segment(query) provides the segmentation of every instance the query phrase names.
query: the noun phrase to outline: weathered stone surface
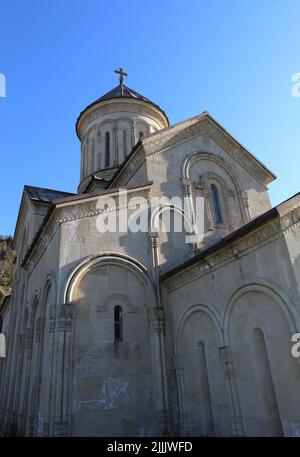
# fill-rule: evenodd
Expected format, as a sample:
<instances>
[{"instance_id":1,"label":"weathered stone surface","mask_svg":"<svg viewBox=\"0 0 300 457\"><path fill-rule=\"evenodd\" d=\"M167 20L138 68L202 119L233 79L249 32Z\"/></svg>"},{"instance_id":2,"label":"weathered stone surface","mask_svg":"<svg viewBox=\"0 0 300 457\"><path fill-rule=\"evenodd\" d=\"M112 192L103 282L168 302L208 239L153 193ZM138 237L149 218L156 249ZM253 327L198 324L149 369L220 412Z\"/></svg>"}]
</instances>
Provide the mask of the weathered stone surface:
<instances>
[{"instance_id":1,"label":"weathered stone surface","mask_svg":"<svg viewBox=\"0 0 300 457\"><path fill-rule=\"evenodd\" d=\"M300 199L298 195L271 210L267 186L275 177L206 113L169 128L162 112L147 102L129 100L108 100L87 110L79 123L78 131L82 142L81 181L79 191L92 190L97 193L78 196L63 195L57 200L41 201L24 190L14 242L18 253L12 298L3 311L3 331L7 337L8 357L0 362L0 429L3 434L25 436L163 436L168 434L186 436L300 436L299 360L291 356L291 335L300 330ZM149 233L115 232L100 233L97 229L97 218L101 213L98 203L101 196L97 191L106 187L114 203L111 213L132 215L136 207L121 202L114 188L130 186L130 197L144 197L143 210L150 215L150 197L187 197L192 208L195 197L203 196L205 200L205 228L207 235L201 244L186 243L186 233L162 233L159 211L149 223ZM111 152L112 168L103 167L105 146L103 135L108 129L112 135ZM137 132L143 127L148 135L139 143L123 166L118 167L137 140ZM90 173L97 172L101 169L90 185L86 179ZM212 195L212 185L218 190L218 206ZM109 185L108 179L119 168Z\"/></svg>"}]
</instances>

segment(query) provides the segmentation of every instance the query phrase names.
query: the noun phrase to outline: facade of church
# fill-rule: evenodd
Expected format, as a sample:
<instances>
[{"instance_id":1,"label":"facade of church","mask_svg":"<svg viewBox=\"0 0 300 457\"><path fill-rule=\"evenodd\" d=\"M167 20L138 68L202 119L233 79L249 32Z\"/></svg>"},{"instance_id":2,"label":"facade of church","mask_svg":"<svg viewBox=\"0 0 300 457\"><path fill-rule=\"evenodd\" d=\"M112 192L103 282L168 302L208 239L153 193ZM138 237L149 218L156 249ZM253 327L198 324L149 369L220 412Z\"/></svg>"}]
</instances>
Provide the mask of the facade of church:
<instances>
[{"instance_id":1,"label":"facade of church","mask_svg":"<svg viewBox=\"0 0 300 457\"><path fill-rule=\"evenodd\" d=\"M12 297L2 306L3 330L7 344L7 357L0 360L0 430L4 435L34 436L300 436L300 359L292 356L292 335L300 331L300 194L296 195L274 208L270 205L268 186L275 178L274 174L247 150L206 112L172 126L160 107L126 86L121 72L120 84L81 112L76 124L76 131L81 144L80 181L77 194L28 186L24 187L14 238L17 259ZM100 204L107 197L114 203L109 209L111 215L133 215L137 208L149 215L152 197L184 198L189 202L193 219L196 197L204 198L204 238L198 242L186 242L186 231L162 231L162 208L151 216L148 231L121 230L100 232L97 221L106 209ZM184 217L173 203L168 210L175 217ZM122 200L119 189L127 190L127 204Z\"/></svg>"}]
</instances>

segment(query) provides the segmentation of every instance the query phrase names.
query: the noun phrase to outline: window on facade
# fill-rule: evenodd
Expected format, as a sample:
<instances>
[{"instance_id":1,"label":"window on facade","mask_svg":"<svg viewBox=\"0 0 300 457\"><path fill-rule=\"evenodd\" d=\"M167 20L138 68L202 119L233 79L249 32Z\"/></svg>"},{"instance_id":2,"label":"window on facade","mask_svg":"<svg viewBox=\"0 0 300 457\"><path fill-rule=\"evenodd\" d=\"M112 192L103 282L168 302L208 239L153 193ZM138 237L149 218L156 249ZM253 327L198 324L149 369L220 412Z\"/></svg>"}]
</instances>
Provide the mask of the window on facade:
<instances>
[{"instance_id":1,"label":"window on facade","mask_svg":"<svg viewBox=\"0 0 300 457\"><path fill-rule=\"evenodd\" d=\"M143 131L139 131L139 138L143 138L144 136L144 132Z\"/></svg>"},{"instance_id":2,"label":"window on facade","mask_svg":"<svg viewBox=\"0 0 300 457\"><path fill-rule=\"evenodd\" d=\"M110 166L110 132L106 132L105 135L105 166L106 168Z\"/></svg>"},{"instance_id":3,"label":"window on facade","mask_svg":"<svg viewBox=\"0 0 300 457\"><path fill-rule=\"evenodd\" d=\"M214 208L215 218L216 223L219 224L223 222L222 214L221 209L220 203L218 190L216 186L217 185L212 184L211 187L211 191L213 204Z\"/></svg>"},{"instance_id":4,"label":"window on facade","mask_svg":"<svg viewBox=\"0 0 300 457\"><path fill-rule=\"evenodd\" d=\"M3 319L1 315L0 316L0 334L2 332L3 324Z\"/></svg>"},{"instance_id":5,"label":"window on facade","mask_svg":"<svg viewBox=\"0 0 300 457\"><path fill-rule=\"evenodd\" d=\"M114 325L115 341L122 341L123 339L123 332L122 313L122 307L118 305L119 306L115 306L114 311Z\"/></svg>"}]
</instances>

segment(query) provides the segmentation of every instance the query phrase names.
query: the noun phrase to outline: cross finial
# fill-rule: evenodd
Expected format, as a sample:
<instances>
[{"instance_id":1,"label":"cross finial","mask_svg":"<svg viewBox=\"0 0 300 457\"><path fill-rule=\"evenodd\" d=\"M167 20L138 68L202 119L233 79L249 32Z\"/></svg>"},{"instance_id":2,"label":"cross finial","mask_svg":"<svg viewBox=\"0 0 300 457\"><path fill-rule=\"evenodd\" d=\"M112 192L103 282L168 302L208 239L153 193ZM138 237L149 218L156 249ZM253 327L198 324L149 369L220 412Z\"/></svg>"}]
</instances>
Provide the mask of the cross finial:
<instances>
[{"instance_id":1,"label":"cross finial","mask_svg":"<svg viewBox=\"0 0 300 457\"><path fill-rule=\"evenodd\" d=\"M124 77L124 76L128 76L128 74L124 72L122 67L121 66L118 70L114 70L114 72L120 75L119 80L121 85L123 85Z\"/></svg>"}]
</instances>

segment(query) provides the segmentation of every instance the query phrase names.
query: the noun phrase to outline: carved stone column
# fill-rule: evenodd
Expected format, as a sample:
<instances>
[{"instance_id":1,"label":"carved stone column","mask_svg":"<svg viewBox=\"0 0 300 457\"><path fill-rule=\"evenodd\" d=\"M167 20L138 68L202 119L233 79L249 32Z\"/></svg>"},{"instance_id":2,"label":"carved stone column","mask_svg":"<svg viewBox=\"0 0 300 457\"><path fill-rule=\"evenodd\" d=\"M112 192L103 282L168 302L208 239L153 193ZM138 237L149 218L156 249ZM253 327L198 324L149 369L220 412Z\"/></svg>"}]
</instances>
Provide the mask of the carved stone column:
<instances>
[{"instance_id":1,"label":"carved stone column","mask_svg":"<svg viewBox=\"0 0 300 457\"><path fill-rule=\"evenodd\" d=\"M155 281L155 288L156 294L160 295L159 294L159 269L158 248L158 233L156 232L150 232L149 235L149 246L151 254L152 265L154 281ZM157 296L157 299L160 300L160 296Z\"/></svg>"},{"instance_id":2,"label":"carved stone column","mask_svg":"<svg viewBox=\"0 0 300 457\"><path fill-rule=\"evenodd\" d=\"M52 436L70 436L71 428L71 394L72 372L72 338L73 316L73 305L69 303L65 303L60 306L58 320L58 334L56 351L58 352L56 367L56 393L54 417L54 422L51 427L52 431Z\"/></svg>"},{"instance_id":3,"label":"carved stone column","mask_svg":"<svg viewBox=\"0 0 300 457\"><path fill-rule=\"evenodd\" d=\"M101 139L101 133L100 128L97 132L97 164L95 168L95 171L97 171L101 169L102 167L102 159L101 154L102 156Z\"/></svg>"},{"instance_id":4,"label":"carved stone column","mask_svg":"<svg viewBox=\"0 0 300 457\"><path fill-rule=\"evenodd\" d=\"M19 436L24 436L26 428L26 416L28 401L28 394L30 371L33 343L33 329L27 327L23 335L20 335L20 339L19 350L21 355L18 377L19 386L18 387L18 404L16 404L15 408L17 411L18 433Z\"/></svg>"},{"instance_id":5,"label":"carved stone column","mask_svg":"<svg viewBox=\"0 0 300 457\"><path fill-rule=\"evenodd\" d=\"M113 166L117 166L118 164L118 143L117 128L115 127L113 127Z\"/></svg>"},{"instance_id":6,"label":"carved stone column","mask_svg":"<svg viewBox=\"0 0 300 457\"><path fill-rule=\"evenodd\" d=\"M4 385L5 423L6 431L10 434L16 433L16 428L14 411L13 411L15 388L17 380L16 376L18 355L20 326L21 314L19 311L21 306L15 299L10 306L12 310L10 320L8 334L9 335L7 347L7 361ZM19 290L20 284L17 285L19 296Z\"/></svg>"},{"instance_id":7,"label":"carved stone column","mask_svg":"<svg viewBox=\"0 0 300 457\"><path fill-rule=\"evenodd\" d=\"M30 388L32 383L31 379L32 375L32 359L33 355L34 333L34 327L27 327L25 334L25 375L23 393L24 397L23 404L23 410L24 414L23 421L23 425L21 424L20 428L24 430L24 435L28 436L31 431L30 426L30 400L31 402Z\"/></svg>"},{"instance_id":8,"label":"carved stone column","mask_svg":"<svg viewBox=\"0 0 300 457\"><path fill-rule=\"evenodd\" d=\"M189 242L191 248L196 252L197 246L196 237L197 233L195 209L194 205L193 194L193 190L192 183L190 179L184 178L182 180L183 191L184 203L184 210L188 212L187 216L189 217L192 228L192 233L190 233L191 240L190 244Z\"/></svg>"},{"instance_id":9,"label":"carved stone column","mask_svg":"<svg viewBox=\"0 0 300 457\"><path fill-rule=\"evenodd\" d=\"M251 218L249 203L248 198L248 193L246 192L242 192L242 199L243 209L246 214L246 216L247 218L245 222L249 221Z\"/></svg>"},{"instance_id":10,"label":"carved stone column","mask_svg":"<svg viewBox=\"0 0 300 457\"><path fill-rule=\"evenodd\" d=\"M170 416L168 403L168 396L166 370L165 343L164 344L165 330L165 320L164 311L161 307L150 308L148 312L150 324L150 334L152 353L152 364L154 375L153 380L154 378L156 382L153 387L155 407L160 428L160 432L161 436L170 436Z\"/></svg>"},{"instance_id":11,"label":"carved stone column","mask_svg":"<svg viewBox=\"0 0 300 457\"><path fill-rule=\"evenodd\" d=\"M84 177L85 179L88 175L89 171L89 140L87 137L85 147L84 164Z\"/></svg>"},{"instance_id":12,"label":"carved stone column","mask_svg":"<svg viewBox=\"0 0 300 457\"><path fill-rule=\"evenodd\" d=\"M154 399L162 436L170 436L170 417L168 393L167 376L166 351L165 344L165 314L162 305L161 307L159 273L158 250L158 236L157 232L151 232L149 235L149 242L151 253L154 282L155 291L157 296L157 306L149 309L150 333L152 353L152 366L155 374L154 378L156 381L154 388Z\"/></svg>"}]
</instances>

